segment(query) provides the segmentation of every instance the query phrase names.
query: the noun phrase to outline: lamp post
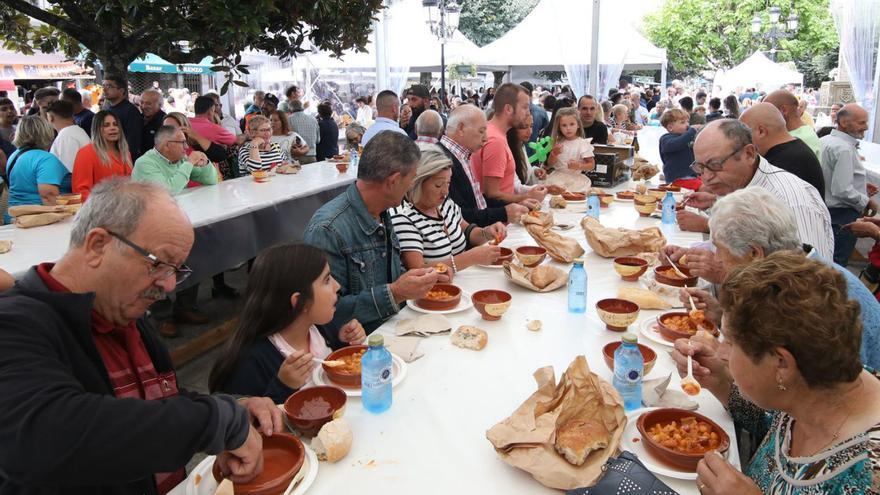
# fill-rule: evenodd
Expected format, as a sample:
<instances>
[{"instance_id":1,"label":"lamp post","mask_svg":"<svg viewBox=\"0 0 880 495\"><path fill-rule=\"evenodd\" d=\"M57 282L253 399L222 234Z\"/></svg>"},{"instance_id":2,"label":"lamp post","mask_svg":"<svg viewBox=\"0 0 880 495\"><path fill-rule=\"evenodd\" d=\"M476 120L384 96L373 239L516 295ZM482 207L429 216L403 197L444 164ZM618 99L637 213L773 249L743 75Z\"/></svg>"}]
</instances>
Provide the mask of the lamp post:
<instances>
[{"instance_id":1,"label":"lamp post","mask_svg":"<svg viewBox=\"0 0 880 495\"><path fill-rule=\"evenodd\" d=\"M769 41L771 45L770 54L772 61L776 61L777 46L780 39L785 39L793 37L797 31L799 22L799 18L796 13L792 12L787 19L781 22L781 10L778 6L773 6L768 9L769 15L769 27L766 32L762 32L762 19L756 14L751 23L751 32L758 37L762 38Z\"/></svg>"},{"instance_id":2,"label":"lamp post","mask_svg":"<svg viewBox=\"0 0 880 495\"><path fill-rule=\"evenodd\" d=\"M428 27L432 34L437 37L441 44L441 89L440 94L441 104L445 105L446 99L445 64L445 45L447 41L451 40L454 33L457 30L461 8L455 0L423 0L422 3L426 13Z\"/></svg>"}]
</instances>

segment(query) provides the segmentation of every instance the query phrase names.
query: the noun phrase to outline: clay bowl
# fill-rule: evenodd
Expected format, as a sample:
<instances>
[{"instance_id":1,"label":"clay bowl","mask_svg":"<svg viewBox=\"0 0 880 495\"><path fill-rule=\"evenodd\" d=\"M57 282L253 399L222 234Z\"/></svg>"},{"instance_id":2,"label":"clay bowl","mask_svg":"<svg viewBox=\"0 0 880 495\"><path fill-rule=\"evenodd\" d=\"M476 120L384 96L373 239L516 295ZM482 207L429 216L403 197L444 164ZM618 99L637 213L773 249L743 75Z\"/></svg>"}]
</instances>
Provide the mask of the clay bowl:
<instances>
[{"instance_id":1,"label":"clay bowl","mask_svg":"<svg viewBox=\"0 0 880 495\"><path fill-rule=\"evenodd\" d=\"M641 204L637 202L634 204L634 208L635 208L641 217L647 217L651 215L656 209L655 204L657 203L645 203Z\"/></svg>"},{"instance_id":2,"label":"clay bowl","mask_svg":"<svg viewBox=\"0 0 880 495\"><path fill-rule=\"evenodd\" d=\"M654 268L654 272L657 282L667 285L678 287L694 287L697 285L698 277L692 275L688 269L680 266L678 268L687 278L683 279L678 276L671 265L667 264L663 264Z\"/></svg>"},{"instance_id":3,"label":"clay bowl","mask_svg":"<svg viewBox=\"0 0 880 495\"><path fill-rule=\"evenodd\" d=\"M341 161L345 159L345 155L339 154L335 154L337 155L333 155L332 160L337 161Z\"/></svg>"},{"instance_id":4,"label":"clay bowl","mask_svg":"<svg viewBox=\"0 0 880 495\"><path fill-rule=\"evenodd\" d=\"M347 399L345 393L342 389L331 386L313 386L298 391L288 397L284 404L284 412L290 423L296 430L309 437L315 436L323 425L330 421L343 415ZM306 403L310 404L309 409L303 409ZM327 406L322 411L321 406Z\"/></svg>"},{"instance_id":5,"label":"clay bowl","mask_svg":"<svg viewBox=\"0 0 880 495\"><path fill-rule=\"evenodd\" d=\"M582 193L567 192L563 192L562 195L563 199L570 201L584 201L586 198L586 194Z\"/></svg>"},{"instance_id":6,"label":"clay bowl","mask_svg":"<svg viewBox=\"0 0 880 495\"><path fill-rule=\"evenodd\" d=\"M651 371L656 363L657 353L649 347L642 344L637 344L640 351L643 357L644 363L644 371L643 376L647 376ZM619 340L605 345L603 348L603 356L606 364L613 373L614 370L614 352L620 347L621 343Z\"/></svg>"},{"instance_id":7,"label":"clay bowl","mask_svg":"<svg viewBox=\"0 0 880 495\"><path fill-rule=\"evenodd\" d=\"M637 419L637 427L647 451L658 460L669 465L677 468L695 472L698 462L704 457L704 453L696 454L687 454L678 452L663 446L653 440L647 433L652 426L658 423L668 423L672 421L680 422L683 417L694 417L699 421L707 422L719 437L718 452L724 452L730 447L730 440L725 431L716 423L710 419L696 412L672 408L663 408L644 413Z\"/></svg>"},{"instance_id":8,"label":"clay bowl","mask_svg":"<svg viewBox=\"0 0 880 495\"><path fill-rule=\"evenodd\" d=\"M348 169L349 165L348 162L340 162L335 165L339 173L346 173Z\"/></svg>"},{"instance_id":9,"label":"clay bowl","mask_svg":"<svg viewBox=\"0 0 880 495\"><path fill-rule=\"evenodd\" d=\"M442 311L454 308L458 305L461 299L461 289L455 285L449 284L435 284L430 291L442 291L447 293L449 296L441 299L432 299L424 298L416 300L415 304L424 309L434 311Z\"/></svg>"},{"instance_id":10,"label":"clay bowl","mask_svg":"<svg viewBox=\"0 0 880 495\"><path fill-rule=\"evenodd\" d=\"M249 483L235 483L234 488L236 495L276 495L284 492L302 467L305 459L305 450L301 441L293 435L285 433L277 433L269 437L263 436L263 472ZM215 461L212 470L213 477L218 483L222 480L219 464Z\"/></svg>"},{"instance_id":11,"label":"clay bowl","mask_svg":"<svg viewBox=\"0 0 880 495\"><path fill-rule=\"evenodd\" d=\"M666 192L665 190L657 188L653 189L649 189L647 193L649 195L655 197L658 201L662 201L665 196Z\"/></svg>"},{"instance_id":12,"label":"clay bowl","mask_svg":"<svg viewBox=\"0 0 880 495\"><path fill-rule=\"evenodd\" d=\"M72 205L81 203L82 195L80 194L65 194L63 195L59 195L56 199L56 205Z\"/></svg>"},{"instance_id":13,"label":"clay bowl","mask_svg":"<svg viewBox=\"0 0 880 495\"><path fill-rule=\"evenodd\" d=\"M637 194L633 197L635 204L640 205L645 205L649 204L653 206L655 204L659 201L657 197L649 194Z\"/></svg>"},{"instance_id":14,"label":"clay bowl","mask_svg":"<svg viewBox=\"0 0 880 495\"><path fill-rule=\"evenodd\" d=\"M266 182L269 180L269 175L268 171L262 170L256 170L252 172L251 171L251 175L254 180L259 183Z\"/></svg>"},{"instance_id":15,"label":"clay bowl","mask_svg":"<svg viewBox=\"0 0 880 495\"><path fill-rule=\"evenodd\" d=\"M616 197L619 199L630 200L634 199L635 195L636 194L632 191L621 191L616 193Z\"/></svg>"},{"instance_id":16,"label":"clay bowl","mask_svg":"<svg viewBox=\"0 0 880 495\"><path fill-rule=\"evenodd\" d=\"M512 297L510 293L500 290L489 289L491 290L483 290L475 292L472 296L473 304L484 320L493 321L499 320L504 313L510 308Z\"/></svg>"},{"instance_id":17,"label":"clay bowl","mask_svg":"<svg viewBox=\"0 0 880 495\"><path fill-rule=\"evenodd\" d=\"M322 364L323 370L329 380L338 385L349 388L360 388L361 384L361 373L352 374L336 371L336 369ZM365 345L356 345L342 348L333 352L324 359L326 360L335 360L369 348Z\"/></svg>"},{"instance_id":18,"label":"clay bowl","mask_svg":"<svg viewBox=\"0 0 880 495\"><path fill-rule=\"evenodd\" d=\"M600 200L600 207L605 208L609 207L614 201L614 196L610 194L605 193L597 194Z\"/></svg>"},{"instance_id":19,"label":"clay bowl","mask_svg":"<svg viewBox=\"0 0 880 495\"><path fill-rule=\"evenodd\" d=\"M547 255L547 252L545 248L537 246L521 246L515 249L515 253L518 260L525 266L530 268L538 265L543 262Z\"/></svg>"},{"instance_id":20,"label":"clay bowl","mask_svg":"<svg viewBox=\"0 0 880 495\"><path fill-rule=\"evenodd\" d=\"M637 319L640 309L636 303L623 299L612 298L601 300L596 303L597 312L601 320L605 323L608 330L619 332L625 331Z\"/></svg>"},{"instance_id":21,"label":"clay bowl","mask_svg":"<svg viewBox=\"0 0 880 495\"><path fill-rule=\"evenodd\" d=\"M635 282L647 271L648 266L648 262L642 258L634 257L618 257L613 260L615 271L621 276L624 281Z\"/></svg>"},{"instance_id":22,"label":"clay bowl","mask_svg":"<svg viewBox=\"0 0 880 495\"><path fill-rule=\"evenodd\" d=\"M674 185L670 184L662 184L658 186L658 189L665 191L678 192L682 191L681 190L681 186Z\"/></svg>"},{"instance_id":23,"label":"clay bowl","mask_svg":"<svg viewBox=\"0 0 880 495\"><path fill-rule=\"evenodd\" d=\"M513 259L514 255L513 251L509 248L501 247L500 250L501 253L498 259L492 265L503 265L505 261L510 261Z\"/></svg>"},{"instance_id":24,"label":"clay bowl","mask_svg":"<svg viewBox=\"0 0 880 495\"><path fill-rule=\"evenodd\" d=\"M673 342L682 338L687 339L692 338L694 334L687 332L678 330L666 324L666 322L669 318L676 317L689 316L688 312L669 312L661 315L657 318L658 328L662 337L668 341ZM713 335L717 335L718 331L714 324L706 320L703 325L704 329Z\"/></svg>"}]
</instances>

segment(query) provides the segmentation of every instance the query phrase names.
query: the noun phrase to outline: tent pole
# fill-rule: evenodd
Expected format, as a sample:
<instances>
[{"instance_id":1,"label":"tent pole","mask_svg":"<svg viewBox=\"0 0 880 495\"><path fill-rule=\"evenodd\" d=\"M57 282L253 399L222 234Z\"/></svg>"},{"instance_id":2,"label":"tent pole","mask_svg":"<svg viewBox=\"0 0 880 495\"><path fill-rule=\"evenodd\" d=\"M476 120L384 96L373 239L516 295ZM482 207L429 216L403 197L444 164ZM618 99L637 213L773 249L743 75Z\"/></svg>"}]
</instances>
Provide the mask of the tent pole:
<instances>
[{"instance_id":1,"label":"tent pole","mask_svg":"<svg viewBox=\"0 0 880 495\"><path fill-rule=\"evenodd\" d=\"M589 94L593 95L598 100L602 100L599 94L599 65L598 60L599 48L598 44L599 40L600 18L600 0L593 0L592 19L591 46L591 50L589 82Z\"/></svg>"},{"instance_id":2,"label":"tent pole","mask_svg":"<svg viewBox=\"0 0 880 495\"><path fill-rule=\"evenodd\" d=\"M874 116L871 128L871 136L866 136L866 140L876 143L880 143L880 107L880 81L880 57L877 59L875 69L874 83L873 106L872 111ZM880 49L880 40L878 40L878 49Z\"/></svg>"},{"instance_id":3,"label":"tent pole","mask_svg":"<svg viewBox=\"0 0 880 495\"><path fill-rule=\"evenodd\" d=\"M387 5L383 5L383 19L380 26L379 19L373 20L373 39L375 50L377 74L376 85L376 90L380 91L388 88L388 72L384 32L386 28L387 16Z\"/></svg>"},{"instance_id":4,"label":"tent pole","mask_svg":"<svg viewBox=\"0 0 880 495\"><path fill-rule=\"evenodd\" d=\"M667 62L665 59L661 64L661 90L665 90L666 86L667 76Z\"/></svg>"}]
</instances>

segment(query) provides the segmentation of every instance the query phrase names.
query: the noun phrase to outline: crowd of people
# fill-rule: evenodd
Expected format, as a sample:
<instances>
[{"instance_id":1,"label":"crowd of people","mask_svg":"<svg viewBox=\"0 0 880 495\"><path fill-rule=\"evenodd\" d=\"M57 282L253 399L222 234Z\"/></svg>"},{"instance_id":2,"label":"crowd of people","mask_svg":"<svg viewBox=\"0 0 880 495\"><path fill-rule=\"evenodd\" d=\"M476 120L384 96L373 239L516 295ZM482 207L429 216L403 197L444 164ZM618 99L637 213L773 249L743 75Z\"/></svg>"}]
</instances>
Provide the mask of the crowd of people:
<instances>
[{"instance_id":1,"label":"crowd of people","mask_svg":"<svg viewBox=\"0 0 880 495\"><path fill-rule=\"evenodd\" d=\"M275 95L258 93L241 123L228 124L216 95L198 96L191 116L163 112L150 90L140 96L140 110L128 100L126 81L109 77L103 84L108 108L93 115L87 130L75 97L35 95L38 114L19 118L4 169L10 205L53 204L60 193L81 192L86 201L74 221L68 253L58 262L38 264L0 298L0 429L0 493L93 493L97 484L117 493L163 493L183 479L182 467L195 452L219 453L222 474L244 481L260 470L260 432L283 429L276 403L310 383L315 361L336 349L361 342L411 300L424 297L436 283L450 281L473 265L496 262L507 228L555 191L540 181L550 173L584 174L595 167L593 144L624 143L655 119L668 130L659 143L666 181L692 190L684 203L703 212L679 211L679 229L708 233L714 248L666 246L666 253L719 290L684 290L724 333L723 341L700 337L676 342L673 357L683 373L691 356L696 377L755 439L757 454L739 471L712 452L699 464L697 483L703 493L868 493L877 488L880 441L880 382L871 369L880 365L880 302L846 266L855 236L880 237L873 192L858 157L857 144L867 125L867 112L852 103L835 112L835 127L822 139L803 121L798 99L786 89L756 96L741 114L738 103L672 89L664 99L656 88L619 90L605 99L545 94L529 84L509 83L444 104L424 85L414 85L401 97L387 90L361 100L362 113L344 132L351 151L361 151L356 181L314 213L300 243L269 248L253 261L240 320L209 377L210 396L178 390L168 355L144 318L149 307L173 292L175 312L182 320L199 320L193 289L174 290L192 271L184 264L193 244L193 228L173 197L187 189L297 160L304 166L337 153L338 127L329 106L318 109L319 120L305 113L295 86L281 103ZM530 143L547 136L554 143L545 161L529 162ZM216 296L239 297L218 275L213 279Z\"/></svg>"}]
</instances>

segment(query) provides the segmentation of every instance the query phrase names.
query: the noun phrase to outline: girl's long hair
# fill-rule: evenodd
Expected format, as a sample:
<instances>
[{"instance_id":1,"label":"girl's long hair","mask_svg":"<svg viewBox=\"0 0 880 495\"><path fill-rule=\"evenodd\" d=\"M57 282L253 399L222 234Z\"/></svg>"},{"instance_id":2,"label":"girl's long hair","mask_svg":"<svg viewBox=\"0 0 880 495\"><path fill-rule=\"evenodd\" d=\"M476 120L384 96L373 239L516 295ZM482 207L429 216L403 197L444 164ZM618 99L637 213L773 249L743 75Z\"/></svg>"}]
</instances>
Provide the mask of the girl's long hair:
<instances>
[{"instance_id":1,"label":"girl's long hair","mask_svg":"<svg viewBox=\"0 0 880 495\"><path fill-rule=\"evenodd\" d=\"M116 116L109 111L105 110L100 110L93 118L91 133L93 146L102 165L110 167L112 162L110 156L111 151L117 153L120 161L129 168L133 166L130 152L123 128L122 124ZM116 120L119 132L119 136L115 144L110 143L104 139L101 131L104 123L109 118Z\"/></svg>"},{"instance_id":2,"label":"girl's long hair","mask_svg":"<svg viewBox=\"0 0 880 495\"><path fill-rule=\"evenodd\" d=\"M577 134L579 138L584 138L584 133L578 110L573 107L564 107L557 110L554 117L553 125L551 135L553 139L554 143L563 142L565 138L562 135L559 129L559 121L562 117L571 116L575 118L578 126Z\"/></svg>"},{"instance_id":3,"label":"girl's long hair","mask_svg":"<svg viewBox=\"0 0 880 495\"><path fill-rule=\"evenodd\" d=\"M528 159L523 149L523 142L519 138L519 130L514 126L509 129L506 135L508 147L512 152L515 164L516 173L523 185L527 183L529 168L529 164Z\"/></svg>"}]
</instances>

